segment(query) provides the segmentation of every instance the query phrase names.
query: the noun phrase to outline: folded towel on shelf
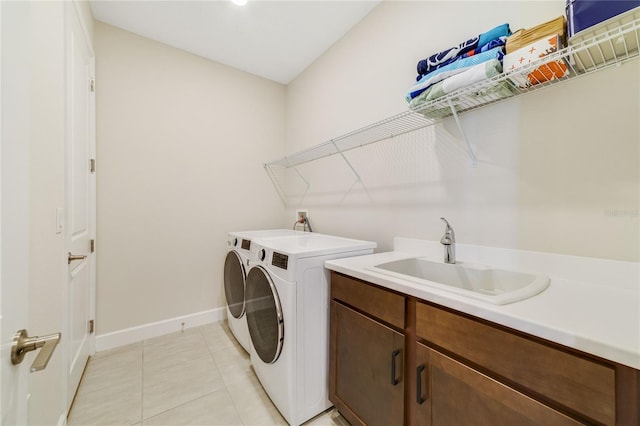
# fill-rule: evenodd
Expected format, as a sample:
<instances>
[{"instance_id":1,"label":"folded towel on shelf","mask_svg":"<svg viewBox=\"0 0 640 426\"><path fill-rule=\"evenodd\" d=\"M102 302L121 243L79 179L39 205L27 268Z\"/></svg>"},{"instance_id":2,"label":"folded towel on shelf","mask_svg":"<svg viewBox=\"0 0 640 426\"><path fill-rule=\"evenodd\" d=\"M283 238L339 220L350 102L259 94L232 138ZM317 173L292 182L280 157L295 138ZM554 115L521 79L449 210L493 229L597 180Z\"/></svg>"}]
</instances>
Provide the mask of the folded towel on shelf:
<instances>
[{"instance_id":1,"label":"folded towel on shelf","mask_svg":"<svg viewBox=\"0 0 640 426\"><path fill-rule=\"evenodd\" d=\"M485 52L494 48L502 46L506 46L506 41L507 43L508 37L506 36L502 36L488 42L488 43L483 46L478 48L472 52L468 52L463 56L471 56L474 54Z\"/></svg>"},{"instance_id":2,"label":"folded towel on shelf","mask_svg":"<svg viewBox=\"0 0 640 426\"><path fill-rule=\"evenodd\" d=\"M439 98L466 86L491 78L502 73L502 63L497 59L492 59L474 66L461 73L454 75L431 86L412 100L409 105L411 109L416 109L425 102Z\"/></svg>"},{"instance_id":3,"label":"folded towel on shelf","mask_svg":"<svg viewBox=\"0 0 640 426\"><path fill-rule=\"evenodd\" d=\"M512 34L508 24L502 24L484 33L470 39L458 45L438 53L418 62L417 67L417 71L419 75L423 75L427 74L435 69L440 65L445 65L456 58L465 54L473 51L486 45L490 42L501 37L506 37Z\"/></svg>"},{"instance_id":4,"label":"folded towel on shelf","mask_svg":"<svg viewBox=\"0 0 640 426\"><path fill-rule=\"evenodd\" d=\"M486 87L481 88L470 93L467 95L477 103L486 102L486 103L518 94L519 92L509 80L503 80Z\"/></svg>"},{"instance_id":5,"label":"folded towel on shelf","mask_svg":"<svg viewBox=\"0 0 640 426\"><path fill-rule=\"evenodd\" d=\"M409 102L414 98L424 92L428 87L454 75L459 74L474 66L492 59L497 59L501 61L504 54L504 48L501 46L482 53L461 59L436 70L426 75L413 85L406 94L405 99Z\"/></svg>"},{"instance_id":6,"label":"folded towel on shelf","mask_svg":"<svg viewBox=\"0 0 640 426\"><path fill-rule=\"evenodd\" d=\"M491 103L517 94L517 90L513 86L509 80L502 80L489 86L485 86L475 91L466 94L462 99L455 97L451 99L453 107L457 113L463 112L471 107ZM441 119L452 115L451 106L437 102L430 106L416 105L411 109L417 112L428 118L435 119Z\"/></svg>"},{"instance_id":7,"label":"folded towel on shelf","mask_svg":"<svg viewBox=\"0 0 640 426\"><path fill-rule=\"evenodd\" d=\"M502 46L506 46L508 36L502 36L490 41L490 42L483 46L479 47L472 51L463 54L440 64L433 68L427 73L418 75L416 78L417 82L423 77L433 71L454 62L462 59L468 57Z\"/></svg>"}]
</instances>

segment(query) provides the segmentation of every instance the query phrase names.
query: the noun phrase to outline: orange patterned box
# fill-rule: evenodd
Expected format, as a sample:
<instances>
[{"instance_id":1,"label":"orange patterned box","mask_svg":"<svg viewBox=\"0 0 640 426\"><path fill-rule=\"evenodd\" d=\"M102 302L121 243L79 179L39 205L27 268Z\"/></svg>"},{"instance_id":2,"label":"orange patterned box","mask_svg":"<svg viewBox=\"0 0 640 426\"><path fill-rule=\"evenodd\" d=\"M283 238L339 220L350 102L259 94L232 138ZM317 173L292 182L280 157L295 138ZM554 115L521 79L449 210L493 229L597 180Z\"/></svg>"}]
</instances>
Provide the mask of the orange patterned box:
<instances>
[{"instance_id":1,"label":"orange patterned box","mask_svg":"<svg viewBox=\"0 0 640 426\"><path fill-rule=\"evenodd\" d=\"M503 69L505 73L511 73L510 80L520 88L525 88L543 82L549 81L566 76L570 72L565 62L561 59L549 61L542 64L533 69L529 69L530 63L541 60L540 59L557 51L561 48L561 37L557 34L552 36L543 38L504 56L503 61ZM528 68L522 72L515 72L519 69L524 67Z\"/></svg>"}]
</instances>

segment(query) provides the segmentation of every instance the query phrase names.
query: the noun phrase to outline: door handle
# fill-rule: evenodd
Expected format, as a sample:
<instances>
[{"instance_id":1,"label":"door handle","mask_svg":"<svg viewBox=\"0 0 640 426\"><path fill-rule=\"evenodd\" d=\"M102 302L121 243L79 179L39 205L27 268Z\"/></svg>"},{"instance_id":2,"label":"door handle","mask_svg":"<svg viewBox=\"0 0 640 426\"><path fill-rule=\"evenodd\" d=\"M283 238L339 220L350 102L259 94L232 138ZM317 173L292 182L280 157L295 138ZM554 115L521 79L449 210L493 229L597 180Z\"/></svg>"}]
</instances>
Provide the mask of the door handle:
<instances>
[{"instance_id":1,"label":"door handle","mask_svg":"<svg viewBox=\"0 0 640 426\"><path fill-rule=\"evenodd\" d=\"M38 355L31 366L30 371L33 372L42 370L46 367L53 352L61 338L61 333L56 333L40 337L36 336L29 338L27 330L21 329L15 333L12 341L11 354L11 359L13 366L21 363L26 353L34 350L41 349Z\"/></svg>"},{"instance_id":2,"label":"door handle","mask_svg":"<svg viewBox=\"0 0 640 426\"><path fill-rule=\"evenodd\" d=\"M84 255L73 255L70 251L68 254L68 264L71 264L72 261L78 260L82 260L86 258L88 256Z\"/></svg>"}]
</instances>

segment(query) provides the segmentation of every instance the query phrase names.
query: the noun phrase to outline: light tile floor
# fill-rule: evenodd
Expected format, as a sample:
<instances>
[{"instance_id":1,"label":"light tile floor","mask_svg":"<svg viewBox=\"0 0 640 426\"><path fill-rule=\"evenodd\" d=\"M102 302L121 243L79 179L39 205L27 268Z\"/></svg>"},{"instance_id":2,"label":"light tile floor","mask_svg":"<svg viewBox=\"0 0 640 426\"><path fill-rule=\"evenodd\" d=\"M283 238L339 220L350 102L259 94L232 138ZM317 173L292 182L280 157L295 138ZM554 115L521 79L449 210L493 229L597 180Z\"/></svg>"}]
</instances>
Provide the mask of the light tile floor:
<instances>
[{"instance_id":1,"label":"light tile floor","mask_svg":"<svg viewBox=\"0 0 640 426\"><path fill-rule=\"evenodd\" d=\"M68 418L68 426L107 425L129 426L152 425L287 425L286 421L279 413L261 386L250 364L249 356L235 340L226 322L220 322L186 330L182 333L176 333L151 339L138 343L98 353L90 359ZM306 425L348 426L346 420L333 408L308 421Z\"/></svg>"}]
</instances>

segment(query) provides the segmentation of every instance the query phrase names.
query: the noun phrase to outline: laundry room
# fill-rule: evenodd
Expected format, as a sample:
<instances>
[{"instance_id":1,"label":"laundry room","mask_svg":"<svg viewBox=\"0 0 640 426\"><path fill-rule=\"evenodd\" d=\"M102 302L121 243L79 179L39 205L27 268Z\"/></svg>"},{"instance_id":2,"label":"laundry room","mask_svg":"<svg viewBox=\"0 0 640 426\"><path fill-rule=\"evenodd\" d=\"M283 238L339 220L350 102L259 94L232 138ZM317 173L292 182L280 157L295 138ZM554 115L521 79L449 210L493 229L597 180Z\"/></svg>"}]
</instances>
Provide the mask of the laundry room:
<instances>
[{"instance_id":1,"label":"laundry room","mask_svg":"<svg viewBox=\"0 0 640 426\"><path fill-rule=\"evenodd\" d=\"M2 175L3 319L17 293L29 308L21 319L35 335L63 332L43 371L28 373L36 355L27 353L23 379L10 379L11 367L3 368L2 424L166 424L417 424L470 420L453 406L468 404L478 416L533 424L566 423L633 424L640 419L640 61L640 4L635 1L602 2L622 9L580 29L582 0L514 1L246 1L71 1L2 3ZM430 75L419 68L430 55L501 28L502 45L518 36L522 47L530 47L550 31L559 44L532 59L544 77L519 87L515 76L502 69L510 52L500 46L499 71L474 82L473 89L437 87L450 93L422 102L415 88ZM510 354L534 354L521 364L550 369L547 383L490 351L502 346ZM6 405L7 386L27 381L30 404ZM475 284L450 284L461 276L490 276L492 290L468 290ZM21 266L25 292L13 293L3 288L15 265ZM375 362L383 345L381 374L367 381L363 359ZM20 326L6 320L2 325L3 348ZM24 260L15 261L8 229L14 230ZM461 396L451 404L440 397L447 385ZM493 349L469 337L472 329L495 344ZM563 69L549 78L545 54ZM233 274L242 284L241 295L226 282ZM479 47L465 54L471 61L488 52ZM429 330L433 322L459 341ZM487 401L473 407L477 388ZM20 152L4 140L23 140ZM366 319L390 332L380 336ZM4 211L11 205L23 205L21 212ZM515 400L510 408L492 403ZM86 83L88 94L75 91Z\"/></svg>"}]
</instances>

